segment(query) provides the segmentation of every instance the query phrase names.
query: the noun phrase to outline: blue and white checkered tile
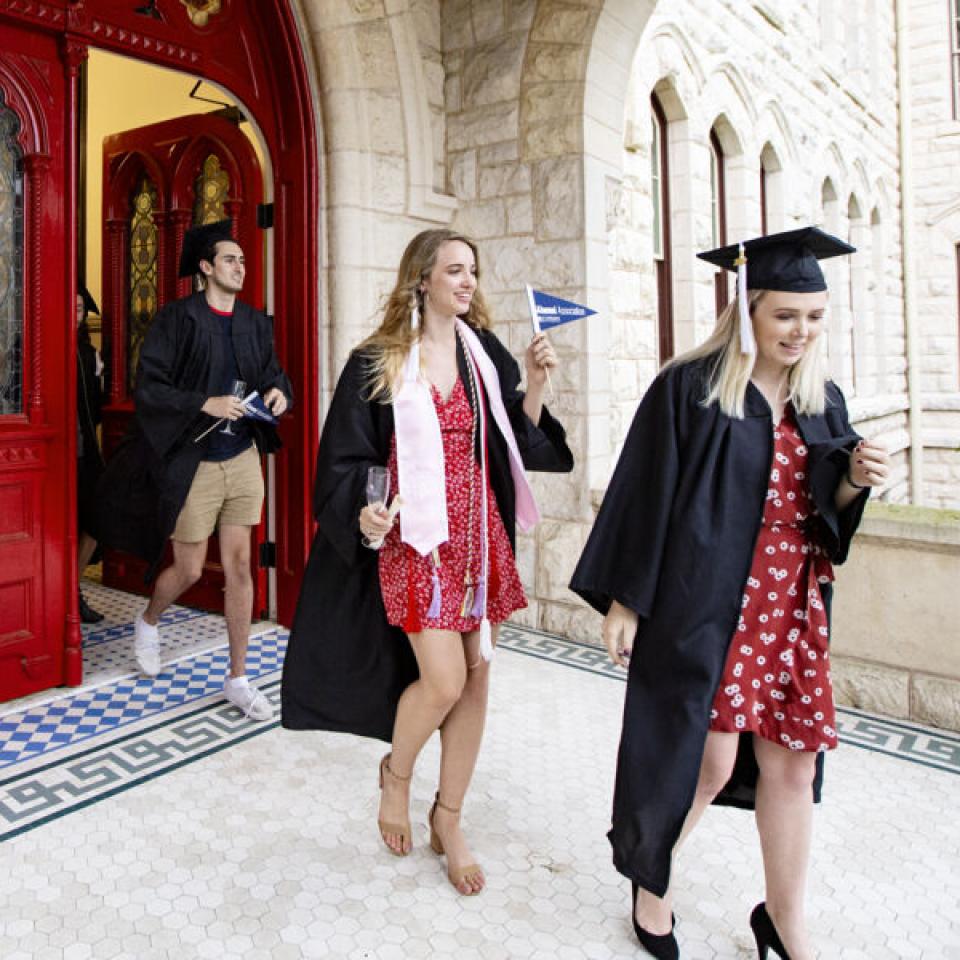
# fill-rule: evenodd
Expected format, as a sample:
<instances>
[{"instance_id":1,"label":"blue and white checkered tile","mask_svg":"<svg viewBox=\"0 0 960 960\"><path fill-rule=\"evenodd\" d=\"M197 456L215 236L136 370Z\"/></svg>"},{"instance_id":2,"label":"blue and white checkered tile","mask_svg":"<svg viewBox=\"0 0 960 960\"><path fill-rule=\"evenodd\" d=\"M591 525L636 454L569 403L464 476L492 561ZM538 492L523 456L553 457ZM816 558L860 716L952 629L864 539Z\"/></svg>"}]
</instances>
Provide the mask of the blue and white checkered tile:
<instances>
[{"instance_id":1,"label":"blue and white checkered tile","mask_svg":"<svg viewBox=\"0 0 960 960\"><path fill-rule=\"evenodd\" d=\"M156 678L129 678L95 688L82 689L75 694L0 717L0 768L23 762L101 735L221 692L228 667L229 657L227 646L190 656L166 665ZM251 638L247 658L247 675L252 679L269 677L281 669L288 632L274 627L266 632Z\"/></svg>"},{"instance_id":2,"label":"blue and white checkered tile","mask_svg":"<svg viewBox=\"0 0 960 960\"><path fill-rule=\"evenodd\" d=\"M81 625L84 650L102 643L131 636L133 622L146 605L146 598L106 587L93 581L83 580L81 584L84 597L90 606L104 616L104 620L97 624ZM174 605L163 615L162 624L168 625L215 616L206 612Z\"/></svg>"}]
</instances>

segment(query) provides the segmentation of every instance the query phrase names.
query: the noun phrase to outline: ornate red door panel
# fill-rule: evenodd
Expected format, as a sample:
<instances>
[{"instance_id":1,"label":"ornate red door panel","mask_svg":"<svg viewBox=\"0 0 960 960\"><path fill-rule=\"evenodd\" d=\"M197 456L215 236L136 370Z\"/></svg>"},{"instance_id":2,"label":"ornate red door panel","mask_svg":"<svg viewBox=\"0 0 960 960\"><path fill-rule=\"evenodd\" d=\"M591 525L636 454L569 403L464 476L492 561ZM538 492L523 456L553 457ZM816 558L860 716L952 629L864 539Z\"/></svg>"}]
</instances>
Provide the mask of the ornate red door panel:
<instances>
[{"instance_id":1,"label":"ornate red door panel","mask_svg":"<svg viewBox=\"0 0 960 960\"><path fill-rule=\"evenodd\" d=\"M311 483L319 429L317 279L319 168L310 81L291 0L223 1L197 0L0 0L0 702L52 685L81 681L80 635L77 604L75 472L76 468L75 325L77 206L76 182L78 69L90 45L204 78L229 90L261 133L270 162L269 196L273 204L271 293L278 353L297 394L297 406L279 427L286 446L275 463L277 605L280 621L290 623L312 534ZM156 266L164 299L183 291L171 280L178 225L175 217L157 225L167 239L158 245ZM106 440L114 443L125 410L129 417L129 357L125 329L118 340L126 354L115 377L114 419ZM252 250L249 229L257 201L243 177L240 239ZM248 299L259 301L261 257L249 257ZM171 191L165 211L184 215L193 208ZM171 171L161 164L156 182L171 183ZM180 189L191 189L186 176Z\"/></svg>"},{"instance_id":2,"label":"ornate red door panel","mask_svg":"<svg viewBox=\"0 0 960 960\"><path fill-rule=\"evenodd\" d=\"M66 308L68 250L64 218L66 157L70 141L65 125L69 70L54 40L0 22L0 702L57 684L79 680L79 624L69 618L70 558L76 551L76 538L70 522L71 477L75 458L76 426L69 400L74 388L74 322Z\"/></svg>"},{"instance_id":3,"label":"ornate red door panel","mask_svg":"<svg viewBox=\"0 0 960 960\"><path fill-rule=\"evenodd\" d=\"M248 267L242 299L258 307L263 307L263 265L262 232L257 225L257 210L262 198L262 176L253 146L239 128L221 117L209 114L189 116L118 133L103 140L104 225L103 326L110 352L110 401L103 414L105 454L108 458L126 431L133 412L132 394L141 344L159 306L192 292L192 279L177 277L179 254L186 229L228 217L234 219L234 234L244 250ZM222 612L224 579L214 536L201 580L183 597L181 602ZM108 550L104 560L104 581L107 585L143 594L145 563ZM264 539L265 523L254 534L252 563L255 583L254 614L259 615L267 607L265 571L258 565L259 544Z\"/></svg>"}]
</instances>

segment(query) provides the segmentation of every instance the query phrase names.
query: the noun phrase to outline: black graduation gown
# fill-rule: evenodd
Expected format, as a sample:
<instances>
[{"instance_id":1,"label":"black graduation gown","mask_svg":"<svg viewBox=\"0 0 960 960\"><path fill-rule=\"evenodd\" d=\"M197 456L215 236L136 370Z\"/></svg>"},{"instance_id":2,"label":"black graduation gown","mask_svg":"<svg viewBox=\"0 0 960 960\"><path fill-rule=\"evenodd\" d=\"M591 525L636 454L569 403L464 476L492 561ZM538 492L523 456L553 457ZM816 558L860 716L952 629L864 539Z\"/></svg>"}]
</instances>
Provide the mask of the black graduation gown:
<instances>
[{"instance_id":1,"label":"black graduation gown","mask_svg":"<svg viewBox=\"0 0 960 960\"><path fill-rule=\"evenodd\" d=\"M726 417L716 404L701 405L712 357L669 367L660 373L641 402L593 528L570 584L572 589L603 614L614 599L640 616L628 674L610 839L617 870L660 897L668 886L671 852L693 799L713 702L737 621L762 517L773 453L772 413L758 389L748 386L743 419ZM825 414L796 417L809 453L808 469L812 497L819 513L818 536L834 564L844 560L867 498L866 491L839 516L832 500L848 463L848 452L859 439L850 426L841 390L828 382ZM752 809L757 772L750 736L741 737L736 769L717 802ZM832 585L822 584L828 617ZM821 755L814 799L819 799Z\"/></svg>"},{"instance_id":2,"label":"black graduation gown","mask_svg":"<svg viewBox=\"0 0 960 960\"><path fill-rule=\"evenodd\" d=\"M217 421L200 409L209 397L222 394L224 363L222 325L210 312L203 292L170 303L159 311L143 341L134 396L136 412L127 435L110 460L98 487L100 534L105 545L134 554L151 563L148 579L155 571L210 440L209 435L197 443L193 440ZM241 375L249 391L258 390L261 396L276 386L284 393L291 407L294 393L274 351L272 318L237 300L232 322L232 342ZM249 421L260 454L272 453L282 445L274 425L253 419Z\"/></svg>"},{"instance_id":3,"label":"black graduation gown","mask_svg":"<svg viewBox=\"0 0 960 960\"><path fill-rule=\"evenodd\" d=\"M414 656L403 631L387 623L380 589L377 553L361 546L358 515L365 502L367 468L388 463L394 427L392 405L366 400L365 357L356 351L343 368L319 443L313 511L319 525L313 541L284 662L282 686L282 724L286 728L342 731L390 741L399 695L418 676ZM572 469L573 461L561 424L544 408L537 427L523 414L519 367L493 333L477 329L477 335L497 370L502 396L526 469L562 473ZM512 546L515 542L515 496L506 443L492 419L488 416L488 465L498 508ZM465 359L458 347L458 363L462 380L466 377Z\"/></svg>"}]
</instances>

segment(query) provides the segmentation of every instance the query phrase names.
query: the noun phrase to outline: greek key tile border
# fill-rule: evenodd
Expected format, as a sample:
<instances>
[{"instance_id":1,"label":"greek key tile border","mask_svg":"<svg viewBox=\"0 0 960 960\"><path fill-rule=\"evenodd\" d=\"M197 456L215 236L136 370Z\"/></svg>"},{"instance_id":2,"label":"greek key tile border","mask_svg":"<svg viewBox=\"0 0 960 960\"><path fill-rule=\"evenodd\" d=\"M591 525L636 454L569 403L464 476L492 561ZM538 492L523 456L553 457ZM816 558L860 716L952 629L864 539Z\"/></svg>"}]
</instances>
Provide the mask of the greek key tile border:
<instances>
[{"instance_id":1,"label":"greek key tile border","mask_svg":"<svg viewBox=\"0 0 960 960\"><path fill-rule=\"evenodd\" d=\"M877 717L851 708L837 707L838 729L842 743L948 772L960 774L960 735L903 721ZM605 651L596 646L562 638L529 628L508 624L501 629L499 643L504 649L625 682L626 672L612 664Z\"/></svg>"},{"instance_id":2,"label":"greek key tile border","mask_svg":"<svg viewBox=\"0 0 960 960\"><path fill-rule=\"evenodd\" d=\"M175 717L167 716L152 725L111 738L107 741L0 780L0 842L7 840L204 758L236 744L277 728L280 720L264 723L249 720L235 707L223 700L188 710ZM277 670L272 680L258 686L276 710L280 707L280 676Z\"/></svg>"},{"instance_id":3,"label":"greek key tile border","mask_svg":"<svg viewBox=\"0 0 960 960\"><path fill-rule=\"evenodd\" d=\"M190 688L172 688L167 696L159 694L135 720L107 723L100 717L101 728L79 730L72 739L51 742L49 755L47 749L8 766L0 785L0 843L249 739L277 729L280 720L264 723L251 722L219 697L210 677L220 675L221 666L206 652L181 663L193 677ZM841 737L847 744L951 773L960 773L960 736L842 708L838 717ZM625 682L624 672L610 665L604 652L595 647L515 625L505 625L499 637L503 653L519 654ZM264 665L257 684L279 713L280 667L288 633L276 627L266 639ZM73 697L58 702L68 710L80 707L89 691L80 691ZM216 659L227 657L224 648Z\"/></svg>"}]
</instances>

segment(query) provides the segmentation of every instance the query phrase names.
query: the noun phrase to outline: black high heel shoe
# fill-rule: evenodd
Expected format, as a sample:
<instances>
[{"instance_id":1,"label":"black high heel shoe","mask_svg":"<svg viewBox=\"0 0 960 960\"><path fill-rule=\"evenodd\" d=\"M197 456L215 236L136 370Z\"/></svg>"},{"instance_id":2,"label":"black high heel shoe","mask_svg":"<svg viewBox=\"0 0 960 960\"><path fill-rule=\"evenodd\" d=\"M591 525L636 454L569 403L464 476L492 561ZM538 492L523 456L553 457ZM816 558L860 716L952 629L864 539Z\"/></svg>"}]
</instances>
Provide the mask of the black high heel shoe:
<instances>
[{"instance_id":1,"label":"black high heel shoe","mask_svg":"<svg viewBox=\"0 0 960 960\"><path fill-rule=\"evenodd\" d=\"M652 934L639 925L636 919L636 906L639 886L632 882L632 903L631 918L636 936L642 947L650 954L658 960L679 960L679 947L672 929L669 934L659 935ZM675 926L675 917L671 915L672 925Z\"/></svg>"},{"instance_id":2,"label":"black high heel shoe","mask_svg":"<svg viewBox=\"0 0 960 960\"><path fill-rule=\"evenodd\" d=\"M758 952L759 960L766 960L769 949L773 949L782 960L791 960L775 927L766 909L765 902L761 902L753 910L750 917L750 925L755 937Z\"/></svg>"}]
</instances>

